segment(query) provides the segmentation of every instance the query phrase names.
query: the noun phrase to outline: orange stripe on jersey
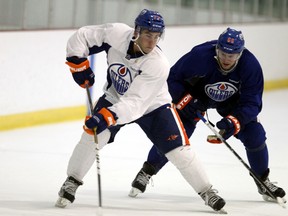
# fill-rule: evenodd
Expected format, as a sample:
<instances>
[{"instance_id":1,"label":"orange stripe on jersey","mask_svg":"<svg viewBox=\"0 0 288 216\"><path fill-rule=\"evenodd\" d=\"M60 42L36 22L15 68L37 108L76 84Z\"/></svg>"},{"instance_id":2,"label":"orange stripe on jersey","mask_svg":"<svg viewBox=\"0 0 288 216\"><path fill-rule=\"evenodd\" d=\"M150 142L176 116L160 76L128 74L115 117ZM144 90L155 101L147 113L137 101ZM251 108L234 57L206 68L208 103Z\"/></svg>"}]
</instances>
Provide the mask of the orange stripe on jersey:
<instances>
[{"instance_id":1,"label":"orange stripe on jersey","mask_svg":"<svg viewBox=\"0 0 288 216\"><path fill-rule=\"evenodd\" d=\"M182 122L179 115L178 114L176 110L176 108L174 108L175 106L174 107L172 103L172 107L170 107L170 108L177 118L178 122L180 126L181 131L184 137L185 145L190 145L190 142L188 137L186 133L186 131Z\"/></svg>"}]
</instances>

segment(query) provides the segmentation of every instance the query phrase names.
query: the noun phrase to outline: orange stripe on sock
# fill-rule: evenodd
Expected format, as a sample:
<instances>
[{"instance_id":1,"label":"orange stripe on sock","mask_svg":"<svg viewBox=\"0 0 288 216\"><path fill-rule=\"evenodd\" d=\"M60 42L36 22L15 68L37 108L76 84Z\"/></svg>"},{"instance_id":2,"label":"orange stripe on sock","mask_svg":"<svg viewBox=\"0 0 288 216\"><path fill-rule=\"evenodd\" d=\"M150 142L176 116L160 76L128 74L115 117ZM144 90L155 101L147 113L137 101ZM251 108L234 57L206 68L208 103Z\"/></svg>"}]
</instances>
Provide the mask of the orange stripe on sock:
<instances>
[{"instance_id":1,"label":"orange stripe on sock","mask_svg":"<svg viewBox=\"0 0 288 216\"><path fill-rule=\"evenodd\" d=\"M186 145L190 145L190 142L188 137L186 133L186 131L179 115L178 114L177 110L172 106L171 108L173 113L174 111L175 115L176 116L181 128L181 130L184 136L185 143Z\"/></svg>"}]
</instances>

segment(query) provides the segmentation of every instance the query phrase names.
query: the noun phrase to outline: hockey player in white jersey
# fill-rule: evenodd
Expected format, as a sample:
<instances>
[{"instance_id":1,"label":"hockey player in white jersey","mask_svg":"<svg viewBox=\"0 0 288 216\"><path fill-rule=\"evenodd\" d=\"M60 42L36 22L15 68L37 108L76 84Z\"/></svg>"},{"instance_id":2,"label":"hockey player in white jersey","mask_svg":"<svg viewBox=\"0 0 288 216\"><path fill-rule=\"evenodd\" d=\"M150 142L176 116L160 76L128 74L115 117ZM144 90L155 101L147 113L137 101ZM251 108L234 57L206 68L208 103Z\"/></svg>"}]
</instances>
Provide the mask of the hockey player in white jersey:
<instances>
[{"instance_id":1,"label":"hockey player in white jersey","mask_svg":"<svg viewBox=\"0 0 288 216\"><path fill-rule=\"evenodd\" d=\"M88 83L91 87L94 83L94 74L89 65L88 56L103 51L107 52L107 81L103 87L104 94L99 99L94 108L94 115L86 119L83 133L70 158L67 170L67 178L60 189L56 206L63 207L75 200L75 194L78 187L83 184L83 179L95 160L95 144L92 129L97 127L98 144L100 149L108 143L113 142L116 134L123 125L133 122L137 123L154 144L176 167L185 179L210 207L216 211L221 210L225 204L224 199L217 195L217 190L213 189L211 184L200 162L191 148L186 133L175 109L171 107L171 97L168 91L166 80L169 72L169 63L157 44L159 40L163 36L165 28L163 18L159 12L143 9L135 20L135 29L121 23L114 23L92 26L86 26L81 28L71 36L67 44L67 62L75 82L83 88Z\"/></svg>"}]
</instances>

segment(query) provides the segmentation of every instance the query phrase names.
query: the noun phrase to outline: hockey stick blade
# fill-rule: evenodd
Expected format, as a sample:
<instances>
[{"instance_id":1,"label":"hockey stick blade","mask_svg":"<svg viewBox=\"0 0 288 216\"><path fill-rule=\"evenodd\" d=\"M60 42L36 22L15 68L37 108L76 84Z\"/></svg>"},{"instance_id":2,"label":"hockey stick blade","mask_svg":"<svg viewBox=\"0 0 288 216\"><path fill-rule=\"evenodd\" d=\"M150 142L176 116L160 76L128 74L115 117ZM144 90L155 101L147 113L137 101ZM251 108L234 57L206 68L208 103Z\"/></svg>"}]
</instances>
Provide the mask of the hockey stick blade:
<instances>
[{"instance_id":1,"label":"hockey stick blade","mask_svg":"<svg viewBox=\"0 0 288 216\"><path fill-rule=\"evenodd\" d=\"M222 141L215 135L208 135L207 138L207 142L211 144L222 144Z\"/></svg>"},{"instance_id":2,"label":"hockey stick blade","mask_svg":"<svg viewBox=\"0 0 288 216\"><path fill-rule=\"evenodd\" d=\"M219 139L215 134L213 135L208 135L207 138L207 142L209 142L211 144L220 144L224 143L220 140L222 139ZM219 133L221 136L224 134L225 130L220 130ZM213 126L212 124L211 126Z\"/></svg>"}]
</instances>

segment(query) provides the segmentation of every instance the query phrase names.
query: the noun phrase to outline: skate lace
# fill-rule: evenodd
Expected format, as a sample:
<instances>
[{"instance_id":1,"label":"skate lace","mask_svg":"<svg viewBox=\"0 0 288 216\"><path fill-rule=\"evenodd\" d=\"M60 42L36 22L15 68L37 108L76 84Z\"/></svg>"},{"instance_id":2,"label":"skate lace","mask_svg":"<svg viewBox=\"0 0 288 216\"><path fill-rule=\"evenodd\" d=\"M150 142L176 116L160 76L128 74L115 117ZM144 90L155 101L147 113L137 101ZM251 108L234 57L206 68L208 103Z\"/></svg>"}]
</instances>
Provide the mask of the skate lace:
<instances>
[{"instance_id":1,"label":"skate lace","mask_svg":"<svg viewBox=\"0 0 288 216\"><path fill-rule=\"evenodd\" d=\"M149 184L151 178L151 183L153 187L153 181L150 175L146 174L145 172L141 171L138 176L137 179L137 181L143 185L145 185Z\"/></svg>"},{"instance_id":2,"label":"skate lace","mask_svg":"<svg viewBox=\"0 0 288 216\"><path fill-rule=\"evenodd\" d=\"M63 190L72 195L75 195L75 193L78 187L79 186L74 183L75 182L68 181L66 181L62 188Z\"/></svg>"},{"instance_id":3,"label":"skate lace","mask_svg":"<svg viewBox=\"0 0 288 216\"><path fill-rule=\"evenodd\" d=\"M213 207L215 203L219 200L219 196L215 193L218 193L218 190L214 189L210 189L202 195L202 197L205 202L205 204L210 206Z\"/></svg>"},{"instance_id":4,"label":"skate lace","mask_svg":"<svg viewBox=\"0 0 288 216\"><path fill-rule=\"evenodd\" d=\"M275 184L279 183L277 182L270 182L270 180L268 179L263 183L273 192L275 192L278 188ZM265 194L266 190L261 184L261 186L262 190Z\"/></svg>"}]
</instances>

